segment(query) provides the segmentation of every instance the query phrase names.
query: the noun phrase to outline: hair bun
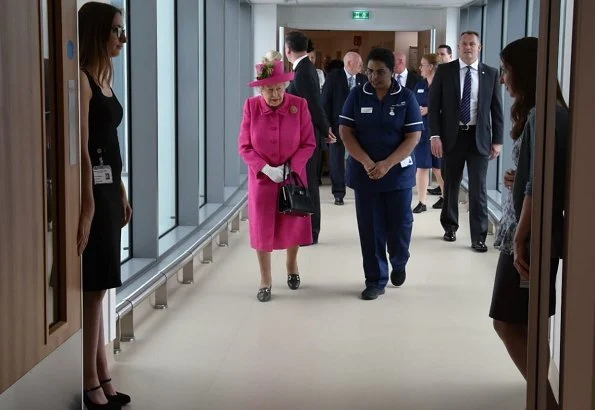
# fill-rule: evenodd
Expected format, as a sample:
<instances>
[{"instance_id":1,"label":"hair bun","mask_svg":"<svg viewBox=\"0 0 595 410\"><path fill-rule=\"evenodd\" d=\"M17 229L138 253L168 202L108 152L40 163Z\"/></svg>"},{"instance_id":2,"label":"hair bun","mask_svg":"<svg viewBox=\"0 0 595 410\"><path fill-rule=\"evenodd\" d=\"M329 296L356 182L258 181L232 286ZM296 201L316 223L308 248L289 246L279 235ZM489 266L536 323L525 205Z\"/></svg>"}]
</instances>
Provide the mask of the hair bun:
<instances>
[{"instance_id":1,"label":"hair bun","mask_svg":"<svg viewBox=\"0 0 595 410\"><path fill-rule=\"evenodd\" d=\"M283 59L283 55L282 57L281 53L276 50L270 50L262 57L261 61L263 64L272 63L276 61L282 61Z\"/></svg>"}]
</instances>

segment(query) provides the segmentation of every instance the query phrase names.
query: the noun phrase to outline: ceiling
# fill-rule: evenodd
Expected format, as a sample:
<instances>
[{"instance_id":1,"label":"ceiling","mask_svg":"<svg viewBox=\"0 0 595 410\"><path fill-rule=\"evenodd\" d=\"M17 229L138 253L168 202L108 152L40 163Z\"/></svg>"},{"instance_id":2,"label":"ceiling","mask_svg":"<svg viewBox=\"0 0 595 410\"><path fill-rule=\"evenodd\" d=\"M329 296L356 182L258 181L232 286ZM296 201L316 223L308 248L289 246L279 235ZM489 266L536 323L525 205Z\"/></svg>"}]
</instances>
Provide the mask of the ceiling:
<instances>
[{"instance_id":1,"label":"ceiling","mask_svg":"<svg viewBox=\"0 0 595 410\"><path fill-rule=\"evenodd\" d=\"M364 7L425 7L439 8L448 7L460 7L469 4L471 0L361 0L357 1L345 0L249 0L253 4L272 4L292 6L332 6L355 7L361 8Z\"/></svg>"}]
</instances>

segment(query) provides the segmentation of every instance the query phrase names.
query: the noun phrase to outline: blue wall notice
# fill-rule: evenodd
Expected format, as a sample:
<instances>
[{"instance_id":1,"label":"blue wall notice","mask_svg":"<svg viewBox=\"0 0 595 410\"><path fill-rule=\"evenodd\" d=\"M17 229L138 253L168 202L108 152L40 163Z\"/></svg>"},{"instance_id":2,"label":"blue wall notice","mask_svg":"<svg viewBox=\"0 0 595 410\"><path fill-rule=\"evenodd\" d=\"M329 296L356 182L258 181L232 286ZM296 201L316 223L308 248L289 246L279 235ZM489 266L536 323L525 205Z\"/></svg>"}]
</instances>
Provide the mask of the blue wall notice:
<instances>
[{"instance_id":1,"label":"blue wall notice","mask_svg":"<svg viewBox=\"0 0 595 410\"><path fill-rule=\"evenodd\" d=\"M67 55L69 59L69 60L73 60L75 52L74 44L72 40L68 40L67 45Z\"/></svg>"}]
</instances>

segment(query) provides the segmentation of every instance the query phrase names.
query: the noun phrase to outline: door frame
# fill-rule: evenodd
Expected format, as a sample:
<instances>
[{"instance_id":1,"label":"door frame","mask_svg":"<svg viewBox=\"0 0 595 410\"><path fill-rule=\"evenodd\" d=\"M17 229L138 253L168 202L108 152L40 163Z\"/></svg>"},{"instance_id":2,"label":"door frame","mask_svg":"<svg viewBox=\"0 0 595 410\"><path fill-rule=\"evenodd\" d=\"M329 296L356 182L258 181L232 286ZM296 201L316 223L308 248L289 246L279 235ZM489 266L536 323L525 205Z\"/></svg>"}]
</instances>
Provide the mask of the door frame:
<instances>
[{"instance_id":1,"label":"door frame","mask_svg":"<svg viewBox=\"0 0 595 410\"><path fill-rule=\"evenodd\" d=\"M560 396L563 409L595 409L595 269L593 265L593 232L595 232L595 221L592 208L595 201L595 192L592 188L593 184L592 154L595 149L595 139L593 139L592 102L595 91L595 83L592 78L592 69L595 65L595 58L592 52L592 39L595 33L592 17L595 13L595 3L591 0L574 0L574 16L570 91L571 129L569 147L567 203L565 265L563 284L561 359L561 379Z\"/></svg>"},{"instance_id":2,"label":"door frame","mask_svg":"<svg viewBox=\"0 0 595 410\"><path fill-rule=\"evenodd\" d=\"M591 69L595 64L590 42L595 33L591 18L595 13L595 3L591 0L574 0L574 13L570 100L570 128L568 144L567 168L565 246L563 264L561 314L562 318L561 333L560 403L562 409L595 409L595 280L592 257L592 239L595 226L592 211L594 201L592 155L595 150L595 141L592 136L592 100L595 90ZM535 152L532 233L531 289L538 289L531 293L529 318L527 408L533 410L545 410L550 357L549 348L549 303L551 240L552 197L563 193L553 191L553 178L555 142L555 116L561 9L561 0L541 0L539 40L536 135L544 137L536 139Z\"/></svg>"},{"instance_id":3,"label":"door frame","mask_svg":"<svg viewBox=\"0 0 595 410\"><path fill-rule=\"evenodd\" d=\"M556 113L558 81L558 62L561 4L561 0L541 0L539 34L536 109L536 135L534 157L534 179L532 200L533 204L531 231L531 272L527 361L527 409L536 410L545 410L547 405L549 365L551 356L549 342L549 313L551 270L551 244L554 168Z\"/></svg>"},{"instance_id":4,"label":"door frame","mask_svg":"<svg viewBox=\"0 0 595 410\"><path fill-rule=\"evenodd\" d=\"M54 29L55 48L52 56L55 61L55 87L56 125L55 129L59 162L57 167L59 182L57 193L59 200L58 216L60 236L59 250L60 316L60 320L51 326L46 321L46 343L43 354L49 354L67 340L81 328L82 313L81 294L81 260L77 253L77 233L80 210L80 172L79 123L79 89L77 5L76 0L47 1L53 6L54 25L49 26Z\"/></svg>"}]
</instances>

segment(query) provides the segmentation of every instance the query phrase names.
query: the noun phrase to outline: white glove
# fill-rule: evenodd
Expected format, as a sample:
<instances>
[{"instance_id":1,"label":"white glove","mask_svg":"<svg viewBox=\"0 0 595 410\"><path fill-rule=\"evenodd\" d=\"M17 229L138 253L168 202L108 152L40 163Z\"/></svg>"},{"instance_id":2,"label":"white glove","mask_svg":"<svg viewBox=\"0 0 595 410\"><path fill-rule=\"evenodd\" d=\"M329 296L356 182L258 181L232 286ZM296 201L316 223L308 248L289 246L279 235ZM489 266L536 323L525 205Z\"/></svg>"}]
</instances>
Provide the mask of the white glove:
<instances>
[{"instance_id":1,"label":"white glove","mask_svg":"<svg viewBox=\"0 0 595 410\"><path fill-rule=\"evenodd\" d=\"M271 167L271 166L267 164L262 168L261 172L268 176L272 181L276 183L280 183L284 181L284 173L283 169L284 167L283 165L275 167Z\"/></svg>"}]
</instances>

